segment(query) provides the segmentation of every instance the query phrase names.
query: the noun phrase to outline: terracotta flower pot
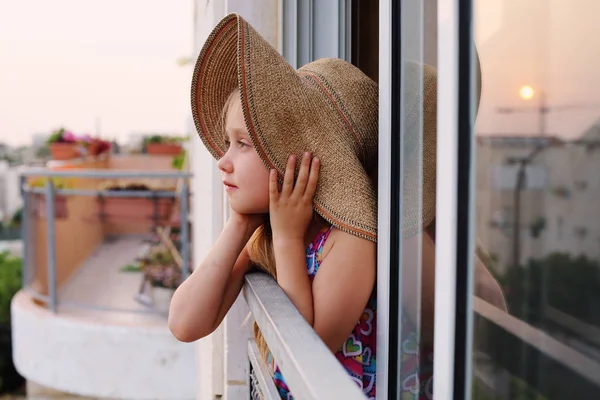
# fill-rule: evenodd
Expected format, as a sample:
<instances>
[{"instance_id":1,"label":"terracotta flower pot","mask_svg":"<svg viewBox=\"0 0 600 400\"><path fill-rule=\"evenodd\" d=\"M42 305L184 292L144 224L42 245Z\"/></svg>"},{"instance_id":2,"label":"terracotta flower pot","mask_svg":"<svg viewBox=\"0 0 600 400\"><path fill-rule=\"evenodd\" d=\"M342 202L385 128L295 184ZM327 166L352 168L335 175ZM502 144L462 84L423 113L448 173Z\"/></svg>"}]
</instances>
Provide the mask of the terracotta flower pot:
<instances>
[{"instance_id":1,"label":"terracotta flower pot","mask_svg":"<svg viewBox=\"0 0 600 400\"><path fill-rule=\"evenodd\" d=\"M162 143L148 143L146 146L147 154L156 155L176 155L180 154L183 150L182 146L178 144Z\"/></svg>"},{"instance_id":2,"label":"terracotta flower pot","mask_svg":"<svg viewBox=\"0 0 600 400\"><path fill-rule=\"evenodd\" d=\"M50 149L51 155L54 160L68 160L80 157L82 156L81 147L75 143L50 143Z\"/></svg>"},{"instance_id":3,"label":"terracotta flower pot","mask_svg":"<svg viewBox=\"0 0 600 400\"><path fill-rule=\"evenodd\" d=\"M31 197L31 201L32 203L31 208L35 216L39 218L46 219L47 217L47 206L46 197L44 194L34 193ZM55 195L54 200L54 215L55 219L66 219L68 216L67 197L65 196Z\"/></svg>"},{"instance_id":4,"label":"terracotta flower pot","mask_svg":"<svg viewBox=\"0 0 600 400\"><path fill-rule=\"evenodd\" d=\"M110 143L99 141L93 141L89 146L89 154L93 156L95 156L99 155L103 153L109 153L111 148L111 147Z\"/></svg>"},{"instance_id":5,"label":"terracotta flower pot","mask_svg":"<svg viewBox=\"0 0 600 400\"><path fill-rule=\"evenodd\" d=\"M155 200L150 198L107 197L100 200L100 212L109 218L140 220L154 221L155 215ZM157 204L157 210L158 214L157 223L164 224L169 220L174 203L172 199L166 198L160 198L156 200Z\"/></svg>"}]
</instances>

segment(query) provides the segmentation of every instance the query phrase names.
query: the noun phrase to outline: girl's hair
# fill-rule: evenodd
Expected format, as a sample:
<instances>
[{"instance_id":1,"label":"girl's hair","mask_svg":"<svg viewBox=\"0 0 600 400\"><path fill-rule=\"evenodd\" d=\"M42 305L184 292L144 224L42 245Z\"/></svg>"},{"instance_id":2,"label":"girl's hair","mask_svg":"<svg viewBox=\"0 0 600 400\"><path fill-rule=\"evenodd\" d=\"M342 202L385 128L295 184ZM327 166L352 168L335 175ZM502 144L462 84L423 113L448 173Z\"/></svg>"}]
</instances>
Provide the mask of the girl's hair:
<instances>
[{"instance_id":1,"label":"girl's hair","mask_svg":"<svg viewBox=\"0 0 600 400\"><path fill-rule=\"evenodd\" d=\"M272 232L270 224L267 217L265 224L257 229L248 243L247 249L253 268L257 269L266 273L277 280L275 260L273 249ZM268 363L269 348L256 322L254 322L253 328L255 341L258 349L264 361Z\"/></svg>"},{"instance_id":2,"label":"girl's hair","mask_svg":"<svg viewBox=\"0 0 600 400\"><path fill-rule=\"evenodd\" d=\"M249 241L247 248L253 268L266 273L276 280L277 278L275 259L273 249L273 238L271 226L268 217L265 224L257 229ZM254 322L254 336L257 347L264 361L268 363L269 348L256 322ZM331 225L317 214L314 212L314 219L319 225L326 226Z\"/></svg>"},{"instance_id":3,"label":"girl's hair","mask_svg":"<svg viewBox=\"0 0 600 400\"><path fill-rule=\"evenodd\" d=\"M227 116L233 104L236 99L240 100L240 91L236 88L229 94L224 104L221 115L220 120L220 127L224 137L226 136L226 124Z\"/></svg>"},{"instance_id":4,"label":"girl's hair","mask_svg":"<svg viewBox=\"0 0 600 400\"><path fill-rule=\"evenodd\" d=\"M267 217L265 224L257 229L254 233L246 246L253 268L264 272L276 279L276 271L274 254L273 250L272 231L269 220ZM231 110L233 104L240 94L239 89L235 89L228 97L224 105L221 117L222 130L225 135L225 130L227 115ZM256 322L254 322L254 335L257 346L261 355L266 363L269 350L265 340Z\"/></svg>"}]
</instances>

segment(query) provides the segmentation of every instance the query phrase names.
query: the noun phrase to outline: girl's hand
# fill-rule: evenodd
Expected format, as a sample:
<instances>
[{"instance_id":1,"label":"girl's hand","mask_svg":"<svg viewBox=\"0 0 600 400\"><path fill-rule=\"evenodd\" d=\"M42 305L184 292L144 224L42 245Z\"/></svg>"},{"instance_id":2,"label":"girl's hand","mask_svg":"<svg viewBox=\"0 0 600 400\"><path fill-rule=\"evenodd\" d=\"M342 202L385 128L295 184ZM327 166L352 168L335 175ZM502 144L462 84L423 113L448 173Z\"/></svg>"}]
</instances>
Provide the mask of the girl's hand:
<instances>
[{"instance_id":1,"label":"girl's hand","mask_svg":"<svg viewBox=\"0 0 600 400\"><path fill-rule=\"evenodd\" d=\"M249 234L253 234L259 227L265 223L265 215L261 214L241 214L230 208L230 213L229 220L231 221L247 232Z\"/></svg>"},{"instance_id":2,"label":"girl's hand","mask_svg":"<svg viewBox=\"0 0 600 400\"><path fill-rule=\"evenodd\" d=\"M312 158L311 153L305 153L301 165L296 183L294 186L294 172L297 158L293 155L289 157L285 173L281 193L278 189L277 170L271 170L269 186L270 204L269 208L271 225L273 233L273 237L277 240L299 240L303 242L306 231L313 217L313 200L317 185L320 162L318 158Z\"/></svg>"}]
</instances>

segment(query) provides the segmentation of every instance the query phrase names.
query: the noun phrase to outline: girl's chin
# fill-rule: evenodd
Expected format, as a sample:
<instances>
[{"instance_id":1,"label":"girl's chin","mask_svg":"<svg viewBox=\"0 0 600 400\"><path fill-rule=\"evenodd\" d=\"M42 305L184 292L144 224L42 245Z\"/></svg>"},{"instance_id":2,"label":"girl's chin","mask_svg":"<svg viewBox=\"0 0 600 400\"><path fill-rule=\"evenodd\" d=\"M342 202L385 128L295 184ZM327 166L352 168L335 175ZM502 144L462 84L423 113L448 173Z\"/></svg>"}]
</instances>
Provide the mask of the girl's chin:
<instances>
[{"instance_id":1,"label":"girl's chin","mask_svg":"<svg viewBox=\"0 0 600 400\"><path fill-rule=\"evenodd\" d=\"M250 205L245 205L237 204L234 202L230 202L230 207L237 213L246 215L253 214L266 214L269 212L268 207L264 208L265 207L253 207Z\"/></svg>"}]
</instances>

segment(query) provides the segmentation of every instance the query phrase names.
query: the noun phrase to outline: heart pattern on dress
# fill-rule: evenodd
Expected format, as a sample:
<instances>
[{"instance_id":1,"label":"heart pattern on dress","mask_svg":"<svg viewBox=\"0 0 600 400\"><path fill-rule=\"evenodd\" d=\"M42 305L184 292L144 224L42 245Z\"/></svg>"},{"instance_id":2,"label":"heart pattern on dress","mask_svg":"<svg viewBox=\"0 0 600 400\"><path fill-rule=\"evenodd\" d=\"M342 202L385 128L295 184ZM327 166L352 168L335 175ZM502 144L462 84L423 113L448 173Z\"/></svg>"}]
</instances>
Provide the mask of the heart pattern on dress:
<instances>
[{"instance_id":1,"label":"heart pattern on dress","mask_svg":"<svg viewBox=\"0 0 600 400\"><path fill-rule=\"evenodd\" d=\"M351 334L344 344L342 348L343 354L346 357L352 357L357 356L362 354L362 343L356 340L356 336L353 334Z\"/></svg>"},{"instance_id":2,"label":"heart pattern on dress","mask_svg":"<svg viewBox=\"0 0 600 400\"><path fill-rule=\"evenodd\" d=\"M402 345L402 349L405 353L410 354L418 354L419 349L418 344L418 338L416 334L415 333L411 333L406 340L403 341Z\"/></svg>"},{"instance_id":3,"label":"heart pattern on dress","mask_svg":"<svg viewBox=\"0 0 600 400\"><path fill-rule=\"evenodd\" d=\"M362 353L362 364L365 365L370 365L372 356L372 351L370 347L365 347Z\"/></svg>"},{"instance_id":4,"label":"heart pattern on dress","mask_svg":"<svg viewBox=\"0 0 600 400\"><path fill-rule=\"evenodd\" d=\"M403 380L402 385L402 390L409 391L414 395L418 395L420 390L420 385L419 378L417 373L413 373Z\"/></svg>"}]
</instances>

